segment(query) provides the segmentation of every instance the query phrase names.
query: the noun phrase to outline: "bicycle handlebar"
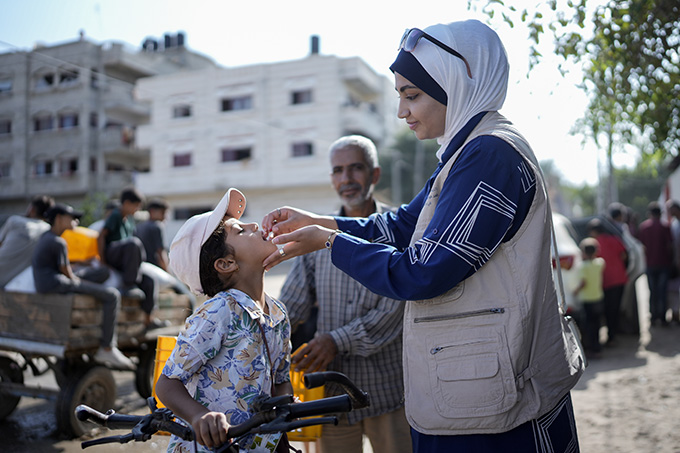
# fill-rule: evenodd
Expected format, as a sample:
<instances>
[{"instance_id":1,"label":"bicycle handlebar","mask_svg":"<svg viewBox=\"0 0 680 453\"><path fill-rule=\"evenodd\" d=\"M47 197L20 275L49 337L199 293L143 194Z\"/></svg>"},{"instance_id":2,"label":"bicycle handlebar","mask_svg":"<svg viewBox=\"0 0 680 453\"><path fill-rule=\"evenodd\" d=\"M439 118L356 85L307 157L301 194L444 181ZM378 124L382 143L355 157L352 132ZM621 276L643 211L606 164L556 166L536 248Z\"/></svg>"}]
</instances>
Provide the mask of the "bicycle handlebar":
<instances>
[{"instance_id":1,"label":"bicycle handlebar","mask_svg":"<svg viewBox=\"0 0 680 453\"><path fill-rule=\"evenodd\" d=\"M290 431L302 427L323 424L337 424L337 417L322 417L329 414L347 412L370 405L368 394L362 391L343 374L335 372L318 372L304 375L304 383L307 388L314 388L329 382L337 383L348 393L306 402L294 403L292 395L268 398L253 403L256 414L241 424L231 426L228 430L228 438L235 439L253 433L273 433ZM131 433L119 436L113 436L82 442L82 448L105 443L126 443L132 441L146 441L159 431L169 432L189 442L195 438L191 427L174 421L174 414L167 408L157 409L155 399L150 396L148 403L152 413L145 416L118 414L111 410L104 414L85 405L79 405L75 411L77 418L82 421L89 421L113 429L129 429ZM216 451L230 451L231 444L227 444ZM303 419L305 417L316 417Z\"/></svg>"}]
</instances>

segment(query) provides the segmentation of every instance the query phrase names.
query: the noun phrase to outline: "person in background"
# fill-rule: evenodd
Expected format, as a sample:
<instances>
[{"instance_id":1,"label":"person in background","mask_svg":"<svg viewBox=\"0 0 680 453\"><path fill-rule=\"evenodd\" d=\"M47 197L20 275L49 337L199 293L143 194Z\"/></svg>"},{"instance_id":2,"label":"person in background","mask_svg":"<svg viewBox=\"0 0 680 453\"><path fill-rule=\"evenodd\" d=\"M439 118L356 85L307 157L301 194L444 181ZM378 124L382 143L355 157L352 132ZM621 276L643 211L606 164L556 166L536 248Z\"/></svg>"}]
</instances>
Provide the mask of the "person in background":
<instances>
[{"instance_id":1,"label":"person in background","mask_svg":"<svg viewBox=\"0 0 680 453\"><path fill-rule=\"evenodd\" d=\"M579 282L573 293L581 303L584 311L585 325L584 332L586 352L590 352L589 358L599 358L601 354L601 345L599 335L603 310L603 303L604 293L602 284L604 269L606 265L604 259L597 256L598 242L593 238L585 238L580 243L583 259L578 269Z\"/></svg>"},{"instance_id":2,"label":"person in background","mask_svg":"<svg viewBox=\"0 0 680 453\"><path fill-rule=\"evenodd\" d=\"M170 409L193 427L199 447L196 451L192 442L172 436L168 445L168 452L207 452L227 441L227 431L230 425L244 422L254 415L253 404L258 397L294 394L290 379L290 327L285 306L265 294L263 260L277 248L264 237L257 224L239 221L246 207L246 197L237 189L229 189L213 211L191 217L179 230L170 246L170 266L174 273L196 294L204 294L209 297L187 321L156 385L157 396ZM274 452L279 442L283 443L277 451L287 451L285 438L276 433L252 435L242 442L242 451Z\"/></svg>"},{"instance_id":3,"label":"person in background","mask_svg":"<svg viewBox=\"0 0 680 453\"><path fill-rule=\"evenodd\" d=\"M587 229L589 236L596 239L599 245L598 256L602 257L606 264L603 275L604 307L604 311L607 328L607 345L612 346L616 344L616 338L619 332L619 323L621 311L621 305L624 289L628 279L626 264L628 258L626 248L618 237L607 232L599 219L595 218L588 222Z\"/></svg>"},{"instance_id":4,"label":"person in background","mask_svg":"<svg viewBox=\"0 0 680 453\"><path fill-rule=\"evenodd\" d=\"M668 200L666 204L666 209L670 219L671 236L673 241L673 264L670 275L668 288L669 306L672 318L671 323L680 324L680 203L676 200Z\"/></svg>"},{"instance_id":5,"label":"person in background","mask_svg":"<svg viewBox=\"0 0 680 453\"><path fill-rule=\"evenodd\" d=\"M619 202L615 202L610 204L608 208L609 216L615 226L621 234L628 230L627 214L628 210L626 206Z\"/></svg>"},{"instance_id":6,"label":"person in background","mask_svg":"<svg viewBox=\"0 0 680 453\"><path fill-rule=\"evenodd\" d=\"M24 215L11 215L0 230L0 288L4 288L11 280L31 265L33 251L41 236L50 229L50 225L44 220L46 211L54 205L54 198L44 195L39 195L32 199Z\"/></svg>"},{"instance_id":7,"label":"person in background","mask_svg":"<svg viewBox=\"0 0 680 453\"><path fill-rule=\"evenodd\" d=\"M93 296L102 303L103 312L102 321L102 336L100 340L100 346L94 357L95 361L115 369L130 370L135 370L135 364L116 347L116 325L121 296L117 289L84 279L86 272L74 274L69 260L66 242L61 236L64 231L74 229L82 213L65 204L57 203L47 211L46 217L52 227L41 236L33 252L32 259L32 269L37 293L49 293L66 294L70 293L85 294Z\"/></svg>"},{"instance_id":8,"label":"person in background","mask_svg":"<svg viewBox=\"0 0 680 453\"><path fill-rule=\"evenodd\" d=\"M286 259L327 248L334 265L376 293L396 300L406 300L403 330L405 406L415 452L575 452L579 450L570 392L582 374L585 362L577 341L560 309L551 268L551 215L546 186L536 158L527 141L500 112L507 94L509 70L507 55L498 34L479 21L469 20L406 30L400 43L400 51L391 67L399 100L398 114L420 140L436 139L441 146L437 153L440 163L420 194L393 213L374 214L365 219L319 215L290 207L279 207L266 215L261 227L274 233L273 243L283 247L262 262L266 270Z\"/></svg>"},{"instance_id":9,"label":"person in background","mask_svg":"<svg viewBox=\"0 0 680 453\"><path fill-rule=\"evenodd\" d=\"M98 232L99 233L104 225L105 221L113 210L120 207L120 201L115 199L107 201L104 207L104 213L101 219L98 220L89 225L88 228Z\"/></svg>"},{"instance_id":10,"label":"person in background","mask_svg":"<svg viewBox=\"0 0 680 453\"><path fill-rule=\"evenodd\" d=\"M661 218L662 211L658 202L654 201L649 203L647 208L648 218L640 224L638 231L638 238L645 248L646 268L646 274L650 292L649 303L652 326L659 324L663 326L668 326L667 313L667 290L670 274L673 264L673 241L670 227Z\"/></svg>"},{"instance_id":11,"label":"person in background","mask_svg":"<svg viewBox=\"0 0 680 453\"><path fill-rule=\"evenodd\" d=\"M164 235L165 227L164 223L167 211L169 206L165 200L159 199L155 199L148 202L147 209L149 215L148 219L136 225L134 235L140 239L145 249L146 261L159 267L167 272L168 270L168 262L167 251L164 244Z\"/></svg>"},{"instance_id":12,"label":"person in background","mask_svg":"<svg viewBox=\"0 0 680 453\"><path fill-rule=\"evenodd\" d=\"M409 428L403 408L403 384L401 335L404 303L375 294L333 265L330 254L324 249L296 258L281 290L279 299L286 305L293 330L308 319L317 306L316 336L293 356L292 363L297 369L312 372L326 369L343 373L372 396L371 407L341 415L339 426L324 425L320 440L323 453L351 453L363 451L363 435L368 436L374 453L411 452ZM340 138L330 146L331 183L342 203L338 216L349 217L367 217L374 213L384 213L394 209L373 199L373 190L379 180L381 171L374 143L366 137L353 135ZM343 393L341 389L327 385L326 397Z\"/></svg>"},{"instance_id":13,"label":"person in background","mask_svg":"<svg viewBox=\"0 0 680 453\"><path fill-rule=\"evenodd\" d=\"M145 252L144 247L139 239L133 235L134 230L133 215L139 210L144 197L134 188L126 188L120 194L120 207L114 208L106 219L98 237L98 246L101 262L120 272L123 283L122 296L141 300L141 307L145 314L145 324L147 329L166 326L163 322L151 316L156 304L155 289L153 279L143 274L140 270L141 265L145 258Z\"/></svg>"}]
</instances>

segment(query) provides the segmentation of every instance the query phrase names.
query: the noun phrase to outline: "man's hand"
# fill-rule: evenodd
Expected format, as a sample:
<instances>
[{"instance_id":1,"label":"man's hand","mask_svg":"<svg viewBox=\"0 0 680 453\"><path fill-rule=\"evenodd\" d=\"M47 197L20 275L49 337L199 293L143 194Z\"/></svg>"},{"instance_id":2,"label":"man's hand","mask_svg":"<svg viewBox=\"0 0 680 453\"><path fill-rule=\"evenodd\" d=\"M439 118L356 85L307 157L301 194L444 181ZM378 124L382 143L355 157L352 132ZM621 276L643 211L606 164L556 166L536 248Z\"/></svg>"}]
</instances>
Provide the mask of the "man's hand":
<instances>
[{"instance_id":1,"label":"man's hand","mask_svg":"<svg viewBox=\"0 0 680 453\"><path fill-rule=\"evenodd\" d=\"M297 352L292 358L292 363L296 370L308 372L312 372L325 370L328 364L334 359L338 352L337 347L330 334L326 333L318 336L313 339L305 346L297 351Z\"/></svg>"}]
</instances>

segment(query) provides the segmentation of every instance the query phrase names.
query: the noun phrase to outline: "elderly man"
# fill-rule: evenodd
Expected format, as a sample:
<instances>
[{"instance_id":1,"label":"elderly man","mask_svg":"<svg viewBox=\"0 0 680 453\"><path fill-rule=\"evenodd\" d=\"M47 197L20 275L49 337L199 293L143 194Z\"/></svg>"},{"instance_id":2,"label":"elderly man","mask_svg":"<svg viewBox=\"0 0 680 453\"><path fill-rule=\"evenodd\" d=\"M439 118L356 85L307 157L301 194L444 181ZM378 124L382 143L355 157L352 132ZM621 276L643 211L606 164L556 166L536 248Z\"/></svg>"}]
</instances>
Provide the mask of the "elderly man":
<instances>
[{"instance_id":1,"label":"elderly man","mask_svg":"<svg viewBox=\"0 0 680 453\"><path fill-rule=\"evenodd\" d=\"M293 366L308 372L324 369L342 372L371 395L371 406L342 416L338 426L324 425L321 438L321 446L324 453L350 453L362 451L362 436L367 435L375 453L411 452L410 429L404 415L401 346L404 303L374 294L334 266L327 250L321 250L297 258L282 288L280 299L288 307L291 324L294 329L308 319L314 307L319 307L315 336L295 354L292 360ZM375 144L363 136L345 136L333 143L330 148L331 182L342 203L339 216L364 217L392 209L373 199L373 190L380 177L380 171ZM327 396L341 393L330 385L326 389Z\"/></svg>"}]
</instances>

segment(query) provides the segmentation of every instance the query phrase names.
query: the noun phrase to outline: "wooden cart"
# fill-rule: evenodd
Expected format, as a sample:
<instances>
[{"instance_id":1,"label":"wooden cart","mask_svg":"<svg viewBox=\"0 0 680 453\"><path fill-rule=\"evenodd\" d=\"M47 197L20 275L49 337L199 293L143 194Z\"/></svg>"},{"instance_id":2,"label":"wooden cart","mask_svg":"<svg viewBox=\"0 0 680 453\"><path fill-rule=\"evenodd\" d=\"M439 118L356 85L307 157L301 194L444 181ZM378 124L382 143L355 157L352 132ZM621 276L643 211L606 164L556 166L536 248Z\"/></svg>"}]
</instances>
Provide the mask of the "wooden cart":
<instances>
[{"instance_id":1,"label":"wooden cart","mask_svg":"<svg viewBox=\"0 0 680 453\"><path fill-rule=\"evenodd\" d=\"M92 358L98 349L101 335L101 303L86 295L31 294L0 291L0 420L10 415L24 396L56 400L56 415L59 431L78 438L92 427L75 419L74 410L78 404L86 404L104 412L115 405L116 385L111 370L94 362ZM168 327L147 331L144 326L144 314L139 306L139 301L123 298L117 324L118 348L136 361L135 383L138 393L145 398L152 395L156 343L158 335L177 335L192 311L192 300L186 295L163 291L159 297L157 317L170 322ZM59 391L24 385L24 372L30 370L36 376L53 371Z\"/></svg>"}]
</instances>

